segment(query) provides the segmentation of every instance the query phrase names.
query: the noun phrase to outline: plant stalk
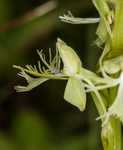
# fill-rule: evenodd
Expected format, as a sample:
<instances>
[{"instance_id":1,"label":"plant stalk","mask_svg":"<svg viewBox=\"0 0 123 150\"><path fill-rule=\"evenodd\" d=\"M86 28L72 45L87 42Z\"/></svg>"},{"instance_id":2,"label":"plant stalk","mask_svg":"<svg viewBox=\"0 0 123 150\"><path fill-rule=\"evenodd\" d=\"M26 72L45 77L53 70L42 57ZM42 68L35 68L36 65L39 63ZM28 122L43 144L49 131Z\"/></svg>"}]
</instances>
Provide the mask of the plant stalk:
<instances>
[{"instance_id":1,"label":"plant stalk","mask_svg":"<svg viewBox=\"0 0 123 150\"><path fill-rule=\"evenodd\" d=\"M110 118L106 125L102 127L101 137L103 146L104 148L104 150L121 150L121 124L119 120L112 116L111 118L110 116Z\"/></svg>"}]
</instances>

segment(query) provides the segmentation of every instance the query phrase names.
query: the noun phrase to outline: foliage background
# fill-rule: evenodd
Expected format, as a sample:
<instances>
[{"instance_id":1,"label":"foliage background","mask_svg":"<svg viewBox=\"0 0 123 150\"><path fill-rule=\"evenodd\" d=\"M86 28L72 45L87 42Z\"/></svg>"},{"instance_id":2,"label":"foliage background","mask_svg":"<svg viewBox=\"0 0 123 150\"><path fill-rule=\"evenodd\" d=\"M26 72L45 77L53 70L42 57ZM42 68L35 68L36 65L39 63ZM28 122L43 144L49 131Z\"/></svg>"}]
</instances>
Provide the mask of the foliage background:
<instances>
[{"instance_id":1,"label":"foliage background","mask_svg":"<svg viewBox=\"0 0 123 150\"><path fill-rule=\"evenodd\" d=\"M34 16L30 21L30 17L34 15L34 11L40 6L44 5L49 1L45 0L17 0L0 0L0 150L28 150L42 150L40 149L49 150L99 150L100 144L100 122L94 120L97 116L97 111L89 95L88 98L86 112L79 112L79 110L70 104L63 100L63 96L65 85L65 81L49 81L28 93L16 93L13 87L18 84L24 84L23 79L17 76L17 70L11 68L13 64L19 65L30 64L35 64L39 58L36 52L37 49L43 49L46 54L49 48L55 49L56 38L59 37L69 45L74 48L81 58L84 66L89 69L94 71L100 51L94 44L96 37L95 31L97 25L73 25L60 22L58 16L65 14L69 9L76 17L94 17L98 15L90 0L57 0L57 6L52 11L40 16L37 11Z\"/></svg>"}]
</instances>

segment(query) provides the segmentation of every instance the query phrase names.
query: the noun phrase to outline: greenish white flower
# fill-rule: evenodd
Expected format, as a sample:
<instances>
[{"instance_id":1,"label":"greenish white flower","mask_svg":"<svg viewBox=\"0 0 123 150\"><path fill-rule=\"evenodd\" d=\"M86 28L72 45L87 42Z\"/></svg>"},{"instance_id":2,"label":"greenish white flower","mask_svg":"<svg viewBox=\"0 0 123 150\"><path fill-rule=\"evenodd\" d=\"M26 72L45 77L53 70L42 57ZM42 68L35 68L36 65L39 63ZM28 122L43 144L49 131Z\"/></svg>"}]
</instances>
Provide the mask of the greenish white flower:
<instances>
[{"instance_id":1,"label":"greenish white flower","mask_svg":"<svg viewBox=\"0 0 123 150\"><path fill-rule=\"evenodd\" d=\"M77 107L82 111L84 111L86 104L86 94L84 85L81 80L82 79L77 78L76 74L80 74L81 69L82 65L81 61L75 51L69 46L65 44L62 40L58 39L57 43L56 45L59 52L61 58L63 62L64 67L63 68L63 74L67 75L68 77L68 81L65 89L64 96L65 100L70 103Z\"/></svg>"},{"instance_id":2,"label":"greenish white flower","mask_svg":"<svg viewBox=\"0 0 123 150\"><path fill-rule=\"evenodd\" d=\"M67 80L67 84L65 90L64 97L66 101L72 104L77 107L82 111L84 111L86 104L86 92L94 92L97 96L99 100L99 102L103 107L105 111L105 107L103 105L103 101L98 91L99 90L116 85L115 81L113 80L106 79L99 77L94 73L83 68L82 65L81 60L73 49L62 41L63 40L58 39L57 41L56 48L56 54L54 58L52 58L51 53L51 51L49 51L49 62L46 61L45 56L42 52L43 51L38 51L38 55L39 55L42 62L43 62L44 66L42 67L40 62L38 62L38 66L36 66L26 65L25 68L18 66L13 66L16 68L22 70L19 74L20 76L25 78L28 84L25 86L16 86L15 88L17 92L26 92L31 90L41 84L50 79ZM60 61L60 57L62 59L63 63L63 71L61 71Z\"/></svg>"}]
</instances>

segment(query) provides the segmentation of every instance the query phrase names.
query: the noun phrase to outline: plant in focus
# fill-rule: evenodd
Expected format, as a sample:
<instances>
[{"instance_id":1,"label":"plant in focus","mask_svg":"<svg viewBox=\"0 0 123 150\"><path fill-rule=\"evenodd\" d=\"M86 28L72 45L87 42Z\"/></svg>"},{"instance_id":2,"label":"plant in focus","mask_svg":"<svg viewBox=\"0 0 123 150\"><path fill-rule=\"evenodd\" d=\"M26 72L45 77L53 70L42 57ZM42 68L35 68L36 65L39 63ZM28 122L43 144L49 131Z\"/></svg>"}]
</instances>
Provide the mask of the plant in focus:
<instances>
[{"instance_id":1,"label":"plant in focus","mask_svg":"<svg viewBox=\"0 0 123 150\"><path fill-rule=\"evenodd\" d=\"M101 139L103 144L104 150L121 150L121 125L123 121L123 40L123 0L92 0L93 3L97 10L99 14L99 18L75 18L70 12L66 15L60 17L61 20L65 22L74 24L78 24L99 23L96 33L98 37L95 42L97 46L103 49L102 54L99 59L98 64L98 68L97 73L92 72L83 67L82 62L79 57L73 49L60 39L57 39L56 48L56 55L52 58L52 53L49 49L49 57L48 61L47 61L43 52L41 51L37 51L41 61L42 62L38 61L38 64L33 66L29 65L22 67L14 65L14 67L20 70L19 76L25 78L27 82L27 86L16 86L15 88L17 92L24 92L29 91L41 84L50 79L59 80L67 80L67 82L64 94L64 99L70 103L76 106L80 111L84 111L86 107L86 94L89 93L91 94L94 102L98 111L99 116L96 120L100 119L102 123ZM63 64L63 68L62 69L61 60ZM42 67L42 63L44 64Z\"/></svg>"}]
</instances>

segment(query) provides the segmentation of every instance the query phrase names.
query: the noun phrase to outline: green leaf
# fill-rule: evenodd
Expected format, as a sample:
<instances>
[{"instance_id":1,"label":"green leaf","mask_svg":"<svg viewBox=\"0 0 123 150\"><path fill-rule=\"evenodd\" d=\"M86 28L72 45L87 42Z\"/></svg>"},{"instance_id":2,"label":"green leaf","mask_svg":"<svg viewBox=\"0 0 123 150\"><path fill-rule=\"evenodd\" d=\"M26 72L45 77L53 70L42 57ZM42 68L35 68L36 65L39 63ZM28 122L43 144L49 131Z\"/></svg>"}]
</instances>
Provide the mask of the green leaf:
<instances>
[{"instance_id":1,"label":"green leaf","mask_svg":"<svg viewBox=\"0 0 123 150\"><path fill-rule=\"evenodd\" d=\"M77 107L82 111L86 110L85 109L86 103L86 95L83 83L79 80L73 77L69 78L69 79L67 83L67 85L65 89L64 97L66 101Z\"/></svg>"},{"instance_id":2,"label":"green leaf","mask_svg":"<svg viewBox=\"0 0 123 150\"><path fill-rule=\"evenodd\" d=\"M98 35L99 39L96 40L96 43L99 47L106 41L107 37L107 32L105 28L105 24L103 20L101 18L101 20L97 29L96 34Z\"/></svg>"},{"instance_id":3,"label":"green leaf","mask_svg":"<svg viewBox=\"0 0 123 150\"><path fill-rule=\"evenodd\" d=\"M102 0L98 1L99 0L92 0L92 1L97 9L101 17L103 17L107 16L107 15L110 11L109 7L106 1Z\"/></svg>"},{"instance_id":4,"label":"green leaf","mask_svg":"<svg viewBox=\"0 0 123 150\"><path fill-rule=\"evenodd\" d=\"M103 29L104 29L104 24L105 26L105 30L103 30L101 31L103 32L107 32L110 36L111 38L112 36L111 31L110 24L108 16L110 14L111 10L109 8L108 4L103 0L93 0L93 2L98 11L100 15L102 25L99 25L103 27Z\"/></svg>"}]
</instances>

